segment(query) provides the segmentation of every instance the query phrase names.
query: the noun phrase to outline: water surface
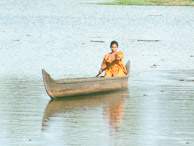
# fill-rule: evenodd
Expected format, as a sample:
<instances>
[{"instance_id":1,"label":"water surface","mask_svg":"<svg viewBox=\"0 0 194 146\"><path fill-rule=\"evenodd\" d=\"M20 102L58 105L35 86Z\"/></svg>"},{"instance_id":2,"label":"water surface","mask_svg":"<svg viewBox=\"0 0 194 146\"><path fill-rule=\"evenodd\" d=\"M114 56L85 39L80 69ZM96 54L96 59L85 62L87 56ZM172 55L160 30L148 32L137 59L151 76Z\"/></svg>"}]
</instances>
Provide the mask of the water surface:
<instances>
[{"instance_id":1,"label":"water surface","mask_svg":"<svg viewBox=\"0 0 194 146\"><path fill-rule=\"evenodd\" d=\"M21 0L17 1L13 0L1 0L0 5L0 93L0 141L1 145L111 145L134 145L139 146L146 145L150 146L163 145L194 145L194 120L193 116L194 112L194 68L193 64L194 60L194 9L193 7L127 6L105 6L90 4L90 0L80 0L66 1L58 0L54 1L32 0L27 1ZM109 52L109 42L116 39L119 43L119 50L123 51L125 55L124 62L131 61L131 73L128 89L125 90L92 96L77 97L74 99L67 99L51 101L44 88L40 69L44 68L49 72L54 79L58 79L68 77L91 77L97 75L104 55Z\"/></svg>"}]
</instances>

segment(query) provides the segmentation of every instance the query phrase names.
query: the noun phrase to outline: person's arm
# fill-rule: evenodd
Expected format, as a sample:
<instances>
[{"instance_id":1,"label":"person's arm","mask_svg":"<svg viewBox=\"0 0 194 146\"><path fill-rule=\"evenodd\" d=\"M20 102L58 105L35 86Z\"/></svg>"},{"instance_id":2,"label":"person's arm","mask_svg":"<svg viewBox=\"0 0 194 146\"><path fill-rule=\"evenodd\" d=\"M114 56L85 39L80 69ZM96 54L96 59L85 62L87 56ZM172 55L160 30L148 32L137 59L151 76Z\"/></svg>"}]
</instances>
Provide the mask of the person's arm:
<instances>
[{"instance_id":1,"label":"person's arm","mask_svg":"<svg viewBox=\"0 0 194 146\"><path fill-rule=\"evenodd\" d=\"M121 51L116 54L116 59L120 61L122 61L124 57L124 53L122 53Z\"/></svg>"},{"instance_id":2,"label":"person's arm","mask_svg":"<svg viewBox=\"0 0 194 146\"><path fill-rule=\"evenodd\" d=\"M103 71L102 71L105 67L106 69L107 64L106 66L106 61L104 57L102 64L101 63L101 68L99 72L101 75Z\"/></svg>"}]
</instances>

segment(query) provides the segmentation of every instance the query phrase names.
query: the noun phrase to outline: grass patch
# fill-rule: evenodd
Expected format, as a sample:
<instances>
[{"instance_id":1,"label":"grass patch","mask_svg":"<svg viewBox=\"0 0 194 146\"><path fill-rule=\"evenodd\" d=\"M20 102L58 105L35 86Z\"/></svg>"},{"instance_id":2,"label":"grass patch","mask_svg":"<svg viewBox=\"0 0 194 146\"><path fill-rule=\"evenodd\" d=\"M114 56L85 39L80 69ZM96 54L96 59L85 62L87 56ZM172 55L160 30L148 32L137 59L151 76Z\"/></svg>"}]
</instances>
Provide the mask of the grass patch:
<instances>
[{"instance_id":1,"label":"grass patch","mask_svg":"<svg viewBox=\"0 0 194 146\"><path fill-rule=\"evenodd\" d=\"M157 6L194 6L194 0L116 0L112 2L110 2L98 3L101 5L142 5L146 6L145 5L155 6L159 5Z\"/></svg>"}]
</instances>

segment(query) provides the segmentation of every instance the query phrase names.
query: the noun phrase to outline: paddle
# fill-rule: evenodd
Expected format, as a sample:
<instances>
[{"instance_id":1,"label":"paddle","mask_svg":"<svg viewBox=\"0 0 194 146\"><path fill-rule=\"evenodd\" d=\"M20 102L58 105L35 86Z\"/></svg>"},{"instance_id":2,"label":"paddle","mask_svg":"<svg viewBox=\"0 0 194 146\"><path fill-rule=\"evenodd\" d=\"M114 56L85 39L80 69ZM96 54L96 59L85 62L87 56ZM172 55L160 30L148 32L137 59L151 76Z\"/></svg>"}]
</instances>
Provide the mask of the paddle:
<instances>
[{"instance_id":1,"label":"paddle","mask_svg":"<svg viewBox=\"0 0 194 146\"><path fill-rule=\"evenodd\" d=\"M111 66L117 59L117 58L113 60L106 68L102 69L102 72ZM100 73L95 77L97 77L102 73Z\"/></svg>"}]
</instances>

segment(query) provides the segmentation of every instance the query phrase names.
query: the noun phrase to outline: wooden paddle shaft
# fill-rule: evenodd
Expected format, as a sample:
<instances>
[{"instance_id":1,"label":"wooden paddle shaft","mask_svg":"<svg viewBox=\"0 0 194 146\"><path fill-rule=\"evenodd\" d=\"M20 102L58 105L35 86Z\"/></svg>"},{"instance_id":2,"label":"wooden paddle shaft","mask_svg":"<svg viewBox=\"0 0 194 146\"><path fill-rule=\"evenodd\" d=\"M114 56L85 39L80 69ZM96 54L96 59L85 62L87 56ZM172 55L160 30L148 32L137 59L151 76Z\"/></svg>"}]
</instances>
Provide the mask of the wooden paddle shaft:
<instances>
[{"instance_id":1,"label":"wooden paddle shaft","mask_svg":"<svg viewBox=\"0 0 194 146\"><path fill-rule=\"evenodd\" d=\"M117 58L111 62L106 68L102 69L102 72L111 66L117 59ZM100 73L95 77L97 77L102 73Z\"/></svg>"}]
</instances>

